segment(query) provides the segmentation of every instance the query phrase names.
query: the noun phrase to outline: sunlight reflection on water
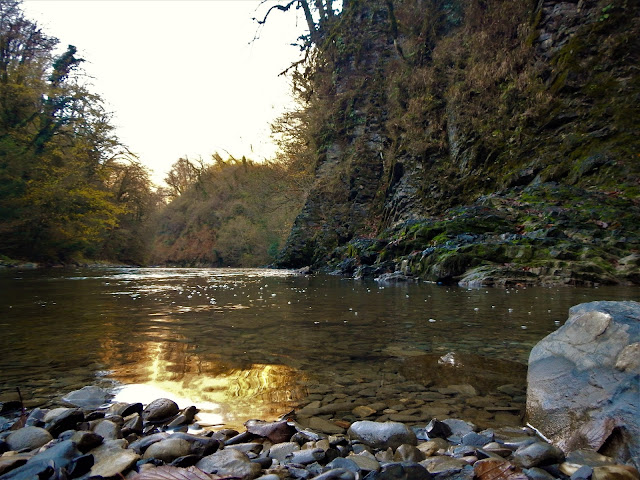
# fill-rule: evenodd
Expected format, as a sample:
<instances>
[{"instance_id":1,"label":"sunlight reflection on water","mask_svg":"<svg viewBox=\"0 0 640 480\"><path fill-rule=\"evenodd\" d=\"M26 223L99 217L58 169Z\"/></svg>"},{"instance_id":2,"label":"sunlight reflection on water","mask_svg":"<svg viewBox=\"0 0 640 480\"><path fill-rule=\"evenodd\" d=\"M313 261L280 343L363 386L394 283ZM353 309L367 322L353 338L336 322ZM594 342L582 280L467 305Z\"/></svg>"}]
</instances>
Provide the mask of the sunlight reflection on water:
<instances>
[{"instance_id":1,"label":"sunlight reflection on water","mask_svg":"<svg viewBox=\"0 0 640 480\"><path fill-rule=\"evenodd\" d=\"M114 388L136 384L120 390L119 395L140 395L145 386L181 398L180 407L196 404L216 424L238 425L249 418L275 418L301 402L316 384L325 384L338 391L357 382L394 382L401 375L419 382L478 381L478 389L485 393L500 381L523 384L529 348L565 321L569 306L597 299L636 299L638 290L618 287L594 289L562 288L492 289L468 289L420 283L383 285L328 276L306 277L290 271L250 269L198 269L108 268L63 271L0 272L2 334L0 338L0 396L19 387L29 396L44 399L58 397L90 383ZM437 359L452 353L469 371L456 370L455 374L437 367Z\"/></svg>"}]
</instances>

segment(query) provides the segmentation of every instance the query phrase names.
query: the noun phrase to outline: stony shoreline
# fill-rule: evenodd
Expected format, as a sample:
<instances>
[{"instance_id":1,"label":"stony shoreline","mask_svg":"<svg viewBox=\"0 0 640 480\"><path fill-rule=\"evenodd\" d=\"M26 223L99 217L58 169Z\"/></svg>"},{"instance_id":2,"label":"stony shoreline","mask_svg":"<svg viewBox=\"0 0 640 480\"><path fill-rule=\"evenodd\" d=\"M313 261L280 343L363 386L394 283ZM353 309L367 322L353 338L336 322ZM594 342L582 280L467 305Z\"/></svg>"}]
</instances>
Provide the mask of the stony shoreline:
<instances>
[{"instance_id":1,"label":"stony shoreline","mask_svg":"<svg viewBox=\"0 0 640 480\"><path fill-rule=\"evenodd\" d=\"M452 418L430 420L410 426L400 422L359 420L351 422L329 422L303 426L305 411L293 412L276 421L247 420L244 432L230 429L213 430L199 425L196 406L181 408L170 399L158 399L145 406L141 403L115 403L97 406L106 393L97 387L85 387L66 396L66 401L76 406L26 411L14 403L2 405L0 411L0 479L55 479L124 478L134 480L169 479L211 479L228 478L272 480L300 479L383 480L391 479L520 480L584 479L605 480L639 480L640 476L635 468L621 464L592 450L580 449L566 454L537 435L533 429L525 426L510 426L482 429L469 422ZM327 431L330 423L340 431Z\"/></svg>"}]
</instances>

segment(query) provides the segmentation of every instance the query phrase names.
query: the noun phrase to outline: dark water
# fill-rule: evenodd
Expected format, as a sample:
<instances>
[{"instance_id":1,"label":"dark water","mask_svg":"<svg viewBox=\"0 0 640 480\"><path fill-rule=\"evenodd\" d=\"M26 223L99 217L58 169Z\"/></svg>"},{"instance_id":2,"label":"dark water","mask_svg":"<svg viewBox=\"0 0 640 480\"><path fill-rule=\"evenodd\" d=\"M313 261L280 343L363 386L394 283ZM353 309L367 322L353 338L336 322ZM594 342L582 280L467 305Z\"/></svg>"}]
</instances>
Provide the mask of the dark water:
<instances>
[{"instance_id":1,"label":"dark water","mask_svg":"<svg viewBox=\"0 0 640 480\"><path fill-rule=\"evenodd\" d=\"M236 425L249 418L271 419L312 398L308 393L347 390L357 383L411 381L427 385L472 384L485 396L499 384L524 385L527 359L531 346L566 321L568 308L586 301L639 299L639 289L612 287L593 289L570 288L484 289L471 290L420 283L385 285L326 276L304 277L287 271L218 269L103 269L0 271L0 400L20 387L29 405L44 404L82 386L92 383L116 390L127 384L117 398L146 401L166 394L202 408L211 423ZM438 370L438 359L443 357L461 367L452 372Z\"/></svg>"}]
</instances>

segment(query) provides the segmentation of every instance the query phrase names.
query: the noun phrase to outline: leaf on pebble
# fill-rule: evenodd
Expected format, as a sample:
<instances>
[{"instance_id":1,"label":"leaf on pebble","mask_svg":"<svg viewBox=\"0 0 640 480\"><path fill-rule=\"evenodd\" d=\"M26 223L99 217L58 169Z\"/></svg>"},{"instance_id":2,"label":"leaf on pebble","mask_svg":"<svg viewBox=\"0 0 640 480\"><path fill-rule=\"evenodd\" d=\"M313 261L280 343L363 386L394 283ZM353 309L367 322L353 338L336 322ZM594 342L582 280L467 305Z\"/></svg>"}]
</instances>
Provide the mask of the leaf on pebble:
<instances>
[{"instance_id":1,"label":"leaf on pebble","mask_svg":"<svg viewBox=\"0 0 640 480\"><path fill-rule=\"evenodd\" d=\"M496 459L487 459L476 462L474 465L474 476L479 480L527 480L527 476L518 468L509 462L504 460Z\"/></svg>"},{"instance_id":2,"label":"leaf on pebble","mask_svg":"<svg viewBox=\"0 0 640 480\"><path fill-rule=\"evenodd\" d=\"M208 474L193 466L186 468L182 468L170 466L163 466L152 469L146 470L132 477L132 480L218 480L228 478L214 474Z\"/></svg>"}]
</instances>

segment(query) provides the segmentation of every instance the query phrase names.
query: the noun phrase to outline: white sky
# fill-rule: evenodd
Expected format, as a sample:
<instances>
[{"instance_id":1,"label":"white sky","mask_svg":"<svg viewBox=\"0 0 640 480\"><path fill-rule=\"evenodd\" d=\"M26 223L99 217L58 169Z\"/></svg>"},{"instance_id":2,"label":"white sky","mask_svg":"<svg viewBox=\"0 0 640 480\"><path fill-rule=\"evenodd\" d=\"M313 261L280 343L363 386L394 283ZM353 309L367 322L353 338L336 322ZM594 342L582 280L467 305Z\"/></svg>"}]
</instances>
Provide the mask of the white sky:
<instances>
[{"instance_id":1,"label":"white sky","mask_svg":"<svg viewBox=\"0 0 640 480\"><path fill-rule=\"evenodd\" d=\"M101 95L114 116L118 136L153 172L153 181L160 183L172 164L181 156L199 157L208 161L215 150L226 158L226 150L238 159L243 155L258 160L271 157L275 149L270 140L270 122L292 105L289 82L278 74L301 56L299 50L291 45L304 30L304 24L293 10L287 13L274 11L260 33L260 39L251 43L259 26L251 18L264 16L264 6L256 13L260 0L24 0L23 9L28 17L40 24L44 32L59 39L62 49L74 44L85 61L83 68L93 79L93 91Z\"/></svg>"}]
</instances>

